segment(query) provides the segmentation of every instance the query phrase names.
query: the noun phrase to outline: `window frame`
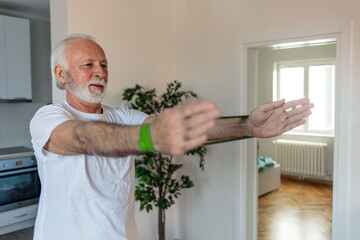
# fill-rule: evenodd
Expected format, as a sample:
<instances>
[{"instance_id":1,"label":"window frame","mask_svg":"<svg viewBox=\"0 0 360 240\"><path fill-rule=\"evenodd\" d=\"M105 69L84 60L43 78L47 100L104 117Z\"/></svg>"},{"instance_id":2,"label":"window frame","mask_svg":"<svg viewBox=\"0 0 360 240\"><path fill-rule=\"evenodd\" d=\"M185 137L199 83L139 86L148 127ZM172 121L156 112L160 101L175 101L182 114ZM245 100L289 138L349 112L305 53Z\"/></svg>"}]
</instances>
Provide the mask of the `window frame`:
<instances>
[{"instance_id":1,"label":"window frame","mask_svg":"<svg viewBox=\"0 0 360 240\"><path fill-rule=\"evenodd\" d=\"M336 58L323 58L321 59L306 59L300 60L278 61L274 62L273 69L273 101L280 100L280 75L279 73L281 68L298 67L304 67L304 96L309 98L309 68L312 66L333 65L335 69L334 79L334 86L336 86ZM332 130L308 130L308 120L304 125L304 129L294 129L284 134L308 135L321 136L334 136L335 125ZM334 100L335 98L335 88L334 90ZM335 116L335 110L334 112L334 118Z\"/></svg>"}]
</instances>

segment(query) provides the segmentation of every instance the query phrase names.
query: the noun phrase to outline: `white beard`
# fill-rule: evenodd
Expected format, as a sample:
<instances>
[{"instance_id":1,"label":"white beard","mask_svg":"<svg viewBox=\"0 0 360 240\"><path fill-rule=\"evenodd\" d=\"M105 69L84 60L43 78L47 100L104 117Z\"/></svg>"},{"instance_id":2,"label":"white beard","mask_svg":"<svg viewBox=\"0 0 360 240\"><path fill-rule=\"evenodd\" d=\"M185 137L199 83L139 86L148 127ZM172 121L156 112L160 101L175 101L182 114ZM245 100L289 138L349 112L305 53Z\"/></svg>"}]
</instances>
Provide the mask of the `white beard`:
<instances>
[{"instance_id":1,"label":"white beard","mask_svg":"<svg viewBox=\"0 0 360 240\"><path fill-rule=\"evenodd\" d=\"M66 74L66 82L65 89L76 96L77 97L82 100L89 103L101 103L105 95L106 91L107 85L104 79L92 79L88 82L82 85L77 85L74 80L69 71ZM94 91L96 92L91 92L89 88L90 84L95 84L102 85L103 87L103 91L99 90Z\"/></svg>"}]
</instances>

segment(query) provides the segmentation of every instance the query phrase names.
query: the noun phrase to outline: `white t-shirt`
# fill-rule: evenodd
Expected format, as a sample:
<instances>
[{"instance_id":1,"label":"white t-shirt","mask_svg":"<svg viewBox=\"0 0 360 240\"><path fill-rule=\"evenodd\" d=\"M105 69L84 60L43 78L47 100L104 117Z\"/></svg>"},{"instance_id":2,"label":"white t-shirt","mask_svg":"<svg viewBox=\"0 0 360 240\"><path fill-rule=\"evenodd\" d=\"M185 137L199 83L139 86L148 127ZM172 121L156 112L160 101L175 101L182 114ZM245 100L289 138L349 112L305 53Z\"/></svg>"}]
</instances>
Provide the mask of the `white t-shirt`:
<instances>
[{"instance_id":1,"label":"white t-shirt","mask_svg":"<svg viewBox=\"0 0 360 240\"><path fill-rule=\"evenodd\" d=\"M34 239L39 240L78 240L82 239L91 240L135 240L139 239L135 222L134 209L134 188L135 182L133 157L112 158L85 154L65 156L46 151L43 147L47 142L53 130L60 124L68 120L75 119L87 121L101 121L126 125L140 125L148 116L138 111L122 108L111 108L102 104L103 114L90 114L78 111L71 106L66 101L60 104L45 106L38 110L30 123L30 129L33 146L38 163L38 170L41 182L41 192L38 213L35 224Z\"/></svg>"}]
</instances>

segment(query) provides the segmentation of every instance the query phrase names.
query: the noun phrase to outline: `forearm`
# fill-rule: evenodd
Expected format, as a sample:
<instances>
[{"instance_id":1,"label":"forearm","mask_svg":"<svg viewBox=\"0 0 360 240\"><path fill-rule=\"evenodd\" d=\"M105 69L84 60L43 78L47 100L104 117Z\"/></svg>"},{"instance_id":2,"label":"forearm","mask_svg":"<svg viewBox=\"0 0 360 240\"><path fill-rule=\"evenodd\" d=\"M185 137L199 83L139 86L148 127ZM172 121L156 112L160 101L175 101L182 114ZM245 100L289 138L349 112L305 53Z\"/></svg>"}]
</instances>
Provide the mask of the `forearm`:
<instances>
[{"instance_id":1,"label":"forearm","mask_svg":"<svg viewBox=\"0 0 360 240\"><path fill-rule=\"evenodd\" d=\"M87 122L76 120L70 120L60 125L54 129L46 146L48 150L55 153L64 155L87 154L92 154L104 156L117 157L140 153L141 151L139 145L139 132L140 126L124 126L116 124L101 122Z\"/></svg>"},{"instance_id":2,"label":"forearm","mask_svg":"<svg viewBox=\"0 0 360 240\"><path fill-rule=\"evenodd\" d=\"M227 139L252 136L252 130L248 122L248 118L249 117L245 116L233 117L226 118L228 117L221 118L216 120L216 124L215 128L214 128L208 132L208 140L210 141Z\"/></svg>"}]
</instances>

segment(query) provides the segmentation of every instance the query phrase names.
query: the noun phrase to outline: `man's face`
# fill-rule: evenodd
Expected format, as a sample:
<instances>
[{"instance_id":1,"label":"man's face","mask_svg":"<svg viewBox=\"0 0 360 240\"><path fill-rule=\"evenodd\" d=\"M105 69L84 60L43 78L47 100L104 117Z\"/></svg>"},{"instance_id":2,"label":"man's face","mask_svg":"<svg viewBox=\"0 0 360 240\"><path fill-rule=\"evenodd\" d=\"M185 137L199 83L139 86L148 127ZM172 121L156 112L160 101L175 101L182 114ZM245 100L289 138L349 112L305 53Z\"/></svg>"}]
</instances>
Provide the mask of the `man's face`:
<instances>
[{"instance_id":1,"label":"man's face","mask_svg":"<svg viewBox=\"0 0 360 240\"><path fill-rule=\"evenodd\" d=\"M66 82L65 86L66 90L85 102L96 103L100 103L105 95L108 78L107 62L104 51L95 42L85 39L78 39L78 40L69 41L66 53L66 58L69 70L66 74Z\"/></svg>"},{"instance_id":2,"label":"man's face","mask_svg":"<svg viewBox=\"0 0 360 240\"><path fill-rule=\"evenodd\" d=\"M66 71L66 90L74 95L83 101L90 103L101 103L105 95L107 84L104 79L98 79L96 78L92 79L88 82L82 85L78 85L76 84L74 79L71 74L69 70L67 73ZM90 91L90 85L96 85L103 86L103 89L99 89L94 91Z\"/></svg>"}]
</instances>

